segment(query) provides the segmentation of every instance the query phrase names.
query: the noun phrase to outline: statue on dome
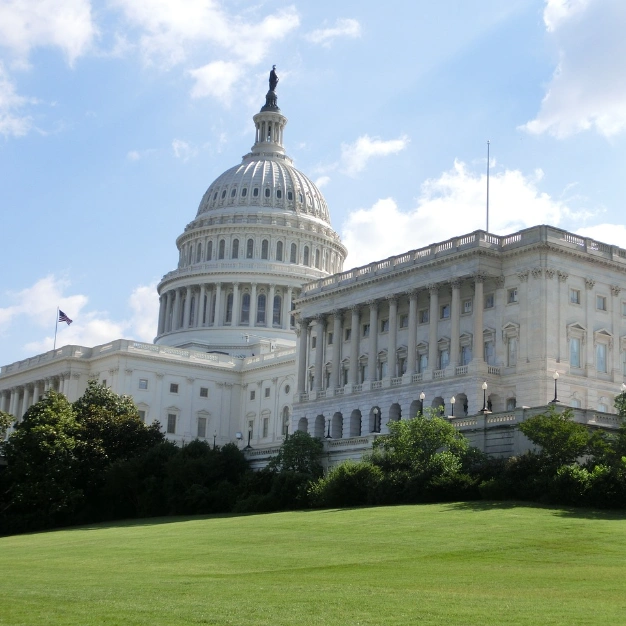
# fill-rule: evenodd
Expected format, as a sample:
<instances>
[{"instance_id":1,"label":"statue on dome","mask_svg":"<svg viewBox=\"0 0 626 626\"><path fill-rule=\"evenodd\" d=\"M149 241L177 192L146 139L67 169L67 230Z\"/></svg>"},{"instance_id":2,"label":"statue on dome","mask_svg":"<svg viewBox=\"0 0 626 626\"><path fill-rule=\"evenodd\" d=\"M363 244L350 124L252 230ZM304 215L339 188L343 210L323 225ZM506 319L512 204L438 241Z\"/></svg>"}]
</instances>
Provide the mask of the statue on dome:
<instances>
[{"instance_id":1,"label":"statue on dome","mask_svg":"<svg viewBox=\"0 0 626 626\"><path fill-rule=\"evenodd\" d=\"M269 76L269 87L270 91L275 91L277 84L279 80L275 70L277 65L273 65L272 69Z\"/></svg>"}]
</instances>

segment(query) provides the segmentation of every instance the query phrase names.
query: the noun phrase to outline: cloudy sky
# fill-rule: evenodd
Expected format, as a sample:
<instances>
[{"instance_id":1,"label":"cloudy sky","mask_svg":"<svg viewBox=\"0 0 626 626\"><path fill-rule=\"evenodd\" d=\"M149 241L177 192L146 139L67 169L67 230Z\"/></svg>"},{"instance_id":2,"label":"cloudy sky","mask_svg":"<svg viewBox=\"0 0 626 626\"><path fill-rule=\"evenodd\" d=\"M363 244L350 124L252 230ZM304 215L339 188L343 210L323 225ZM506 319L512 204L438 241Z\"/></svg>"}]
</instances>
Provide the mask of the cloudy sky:
<instances>
[{"instance_id":1,"label":"cloudy sky","mask_svg":"<svg viewBox=\"0 0 626 626\"><path fill-rule=\"evenodd\" d=\"M350 250L346 268L485 227L485 184L488 139L490 143L490 231L502 234L544 222L625 247L626 149L626 2L619 0L390 0L385 3L322 0L304 3L275 0L0 0L0 234L2 246L0 293L0 364L6 364L52 348L57 305L76 322L59 328L58 344L93 345L121 337L152 341L156 325L156 282L177 264L176 237L193 218L204 191L221 172L240 161L253 143L252 115L263 105L270 65L277 64L279 105L289 120L284 141L297 166L317 182L328 200L334 225Z\"/></svg>"}]
</instances>

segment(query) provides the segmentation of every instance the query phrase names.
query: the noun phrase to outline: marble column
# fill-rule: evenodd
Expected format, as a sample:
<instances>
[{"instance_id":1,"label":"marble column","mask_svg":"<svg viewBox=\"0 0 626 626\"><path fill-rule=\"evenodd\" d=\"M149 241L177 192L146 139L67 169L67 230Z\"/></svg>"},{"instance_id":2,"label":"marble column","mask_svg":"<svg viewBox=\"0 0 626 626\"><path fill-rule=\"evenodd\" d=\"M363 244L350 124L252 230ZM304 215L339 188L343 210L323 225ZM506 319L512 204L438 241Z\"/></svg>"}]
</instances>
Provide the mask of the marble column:
<instances>
[{"instance_id":1,"label":"marble column","mask_svg":"<svg viewBox=\"0 0 626 626\"><path fill-rule=\"evenodd\" d=\"M251 286L250 314L250 326L252 329L256 325L257 307L257 283L252 283ZM306 391L306 388L301 391Z\"/></svg>"},{"instance_id":2,"label":"marble column","mask_svg":"<svg viewBox=\"0 0 626 626\"><path fill-rule=\"evenodd\" d=\"M197 326L201 327L205 325L206 308L205 306L206 290L206 286L203 282L200 287L199 305L198 314Z\"/></svg>"},{"instance_id":3,"label":"marble column","mask_svg":"<svg viewBox=\"0 0 626 626\"><path fill-rule=\"evenodd\" d=\"M175 331L179 328L180 312L181 294L179 289L174 289L174 295L173 310L171 324L171 331Z\"/></svg>"},{"instance_id":4,"label":"marble column","mask_svg":"<svg viewBox=\"0 0 626 626\"><path fill-rule=\"evenodd\" d=\"M409 318L408 322L409 326L408 330L407 361L407 369L406 374L412 376L416 371L416 358L417 336L417 306L418 290L412 290L408 292L409 300Z\"/></svg>"},{"instance_id":5,"label":"marble column","mask_svg":"<svg viewBox=\"0 0 626 626\"><path fill-rule=\"evenodd\" d=\"M484 330L483 321L484 297L484 276L480 274L475 274L474 279L475 293L473 307L473 322L474 322L472 356L475 363L482 363L484 360L484 347L483 334Z\"/></svg>"},{"instance_id":6,"label":"marble column","mask_svg":"<svg viewBox=\"0 0 626 626\"><path fill-rule=\"evenodd\" d=\"M461 280L455 279L450 282L452 292L450 313L451 319L450 356L450 365L455 369L459 364L459 353L460 331L460 294Z\"/></svg>"},{"instance_id":7,"label":"marble column","mask_svg":"<svg viewBox=\"0 0 626 626\"><path fill-rule=\"evenodd\" d=\"M368 380L373 381L377 380L377 358L378 318L378 303L375 301L369 301L369 308L370 314L369 323L370 327L369 331L368 364Z\"/></svg>"},{"instance_id":8,"label":"marble column","mask_svg":"<svg viewBox=\"0 0 626 626\"><path fill-rule=\"evenodd\" d=\"M326 320L324 316L318 316L316 319L316 326L315 324L316 334L315 361L315 381L314 388L321 391L324 387L323 375L325 332Z\"/></svg>"},{"instance_id":9,"label":"marble column","mask_svg":"<svg viewBox=\"0 0 626 626\"><path fill-rule=\"evenodd\" d=\"M283 315L281 327L288 330L290 326L291 306L293 289L290 285L286 291L286 295L284 296L283 307Z\"/></svg>"},{"instance_id":10,"label":"marble column","mask_svg":"<svg viewBox=\"0 0 626 626\"><path fill-rule=\"evenodd\" d=\"M233 301L232 320L231 322L232 326L239 326L240 314L240 292L239 283L235 282L233 285Z\"/></svg>"},{"instance_id":11,"label":"marble column","mask_svg":"<svg viewBox=\"0 0 626 626\"><path fill-rule=\"evenodd\" d=\"M165 318L166 299L165 294L161 294L159 298L159 312L157 334L159 335L163 334L163 326Z\"/></svg>"},{"instance_id":12,"label":"marble column","mask_svg":"<svg viewBox=\"0 0 626 626\"><path fill-rule=\"evenodd\" d=\"M189 328L190 309L191 303L191 286L186 286L186 293L184 302L183 325L184 330Z\"/></svg>"},{"instance_id":13,"label":"marble column","mask_svg":"<svg viewBox=\"0 0 626 626\"><path fill-rule=\"evenodd\" d=\"M429 285L430 299L429 324L429 349L428 366L429 370L433 371L437 369L438 343L438 329L439 307L439 285Z\"/></svg>"},{"instance_id":14,"label":"marble column","mask_svg":"<svg viewBox=\"0 0 626 626\"><path fill-rule=\"evenodd\" d=\"M341 375L341 357L342 327L342 312L336 309L333 313L333 337L332 360L332 375L331 384L334 388L338 388L342 386Z\"/></svg>"},{"instance_id":15,"label":"marble column","mask_svg":"<svg viewBox=\"0 0 626 626\"><path fill-rule=\"evenodd\" d=\"M222 325L221 309L222 291L222 284L218 282L219 283L215 283L215 308L213 321L213 325L216 327Z\"/></svg>"},{"instance_id":16,"label":"marble column","mask_svg":"<svg viewBox=\"0 0 626 626\"><path fill-rule=\"evenodd\" d=\"M621 322L622 318L620 293L622 289L616 285L611 285L612 299L611 305L612 319L612 330L614 337L612 341L613 348L612 349L613 362L612 366L614 382L623 382L624 375L622 371L621 356Z\"/></svg>"},{"instance_id":17,"label":"marble column","mask_svg":"<svg viewBox=\"0 0 626 626\"><path fill-rule=\"evenodd\" d=\"M306 373L307 351L307 340L309 319L301 319L299 326L296 330L298 346L298 363L297 386L297 393L306 393Z\"/></svg>"},{"instance_id":18,"label":"marble column","mask_svg":"<svg viewBox=\"0 0 626 626\"><path fill-rule=\"evenodd\" d=\"M389 304L389 331L387 365L387 373L388 377L393 378L397 376L397 360L396 356L397 346L397 310L398 300L396 296L392 296L387 299Z\"/></svg>"},{"instance_id":19,"label":"marble column","mask_svg":"<svg viewBox=\"0 0 626 626\"><path fill-rule=\"evenodd\" d=\"M350 384L358 384L359 362L359 348L360 326L360 307L356 305L351 307L350 359L349 380Z\"/></svg>"},{"instance_id":20,"label":"marble column","mask_svg":"<svg viewBox=\"0 0 626 626\"><path fill-rule=\"evenodd\" d=\"M266 326L269 328L273 328L273 318L274 304L275 290L276 284L270 284L269 288L269 292L268 301L266 304Z\"/></svg>"},{"instance_id":21,"label":"marble column","mask_svg":"<svg viewBox=\"0 0 626 626\"><path fill-rule=\"evenodd\" d=\"M39 401L40 397L40 381L36 381L34 384L33 393L33 404L35 404Z\"/></svg>"},{"instance_id":22,"label":"marble column","mask_svg":"<svg viewBox=\"0 0 626 626\"><path fill-rule=\"evenodd\" d=\"M171 308L172 304L171 297L171 292L172 291L168 290L165 295L166 300L164 321L163 322L163 333L169 332L171 329Z\"/></svg>"}]
</instances>

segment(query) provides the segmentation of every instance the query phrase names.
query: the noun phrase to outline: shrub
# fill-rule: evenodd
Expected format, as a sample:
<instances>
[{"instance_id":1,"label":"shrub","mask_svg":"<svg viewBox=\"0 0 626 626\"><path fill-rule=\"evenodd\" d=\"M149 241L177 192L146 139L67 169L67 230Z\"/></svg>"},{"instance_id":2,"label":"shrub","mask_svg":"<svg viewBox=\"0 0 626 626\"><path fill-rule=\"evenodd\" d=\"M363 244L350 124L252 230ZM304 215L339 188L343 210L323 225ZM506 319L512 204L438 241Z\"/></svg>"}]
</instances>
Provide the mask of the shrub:
<instances>
[{"instance_id":1,"label":"shrub","mask_svg":"<svg viewBox=\"0 0 626 626\"><path fill-rule=\"evenodd\" d=\"M383 473L380 468L366 462L347 461L330 469L326 475L310 485L309 492L313 506L342 507L356 506L376 503L377 488L382 479Z\"/></svg>"}]
</instances>

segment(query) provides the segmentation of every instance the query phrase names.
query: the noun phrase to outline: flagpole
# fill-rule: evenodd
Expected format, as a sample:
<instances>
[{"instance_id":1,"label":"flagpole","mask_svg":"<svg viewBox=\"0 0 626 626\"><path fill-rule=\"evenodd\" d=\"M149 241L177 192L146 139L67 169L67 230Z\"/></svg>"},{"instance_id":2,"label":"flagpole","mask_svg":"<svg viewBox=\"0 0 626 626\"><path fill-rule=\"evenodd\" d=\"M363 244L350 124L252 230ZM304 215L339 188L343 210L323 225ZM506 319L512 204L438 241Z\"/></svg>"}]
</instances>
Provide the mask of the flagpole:
<instances>
[{"instance_id":1,"label":"flagpole","mask_svg":"<svg viewBox=\"0 0 626 626\"><path fill-rule=\"evenodd\" d=\"M59 315L59 308L57 305L56 316L55 328L54 345L53 350L56 350L56 342L58 325Z\"/></svg>"},{"instance_id":2,"label":"flagpole","mask_svg":"<svg viewBox=\"0 0 626 626\"><path fill-rule=\"evenodd\" d=\"M489 180L490 158L489 154L490 142L488 139L487 144L487 177L486 184L487 182L486 213L486 232L489 232Z\"/></svg>"}]
</instances>

